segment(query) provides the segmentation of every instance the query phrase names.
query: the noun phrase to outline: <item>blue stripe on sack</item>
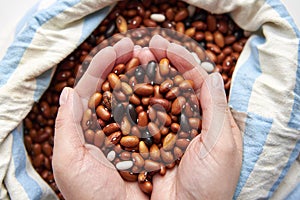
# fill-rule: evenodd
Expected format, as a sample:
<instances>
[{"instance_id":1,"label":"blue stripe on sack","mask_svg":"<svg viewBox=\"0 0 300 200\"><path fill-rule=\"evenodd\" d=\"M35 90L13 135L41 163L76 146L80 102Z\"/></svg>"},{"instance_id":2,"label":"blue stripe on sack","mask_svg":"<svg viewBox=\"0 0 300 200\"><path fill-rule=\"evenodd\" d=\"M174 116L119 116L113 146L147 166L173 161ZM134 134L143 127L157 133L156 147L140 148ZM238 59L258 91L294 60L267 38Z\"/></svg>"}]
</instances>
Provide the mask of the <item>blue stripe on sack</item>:
<instances>
[{"instance_id":1,"label":"blue stripe on sack","mask_svg":"<svg viewBox=\"0 0 300 200\"><path fill-rule=\"evenodd\" d=\"M251 53L249 57L245 62L246 63L242 64L238 71L237 70L236 75L231 91L230 100L229 104L236 110L242 112L247 112L250 98L252 92L252 88L255 81L261 74L262 73L260 67L259 59L259 55L257 47L259 45L265 43L265 38L258 36L253 36L251 40L249 45L251 49Z\"/></svg>"},{"instance_id":2,"label":"blue stripe on sack","mask_svg":"<svg viewBox=\"0 0 300 200\"><path fill-rule=\"evenodd\" d=\"M37 29L52 18L61 13L66 9L75 5L81 1L79 0L67 0L63 1L58 1L52 6L48 9L43 10L39 12L28 22L28 26L22 32L18 34L11 46L9 47L0 64L0 87L6 84L6 83L14 71L15 71L27 48L30 44L34 36Z\"/></svg>"},{"instance_id":3,"label":"blue stripe on sack","mask_svg":"<svg viewBox=\"0 0 300 200\"><path fill-rule=\"evenodd\" d=\"M110 10L110 6L108 6L96 12L89 15L85 18L84 23L82 29L82 35L79 41L78 45L82 43L103 20L108 14Z\"/></svg>"},{"instance_id":4,"label":"blue stripe on sack","mask_svg":"<svg viewBox=\"0 0 300 200\"><path fill-rule=\"evenodd\" d=\"M269 133L272 126L273 120L269 118L265 118L258 115L254 113L248 113L248 115L246 121L246 127L243 140L244 140L244 149L248 150L243 152L243 161L241 173L238 185L235 192L234 199L237 199L249 176L253 170L256 163L259 158L260 154L262 153L263 149L268 133Z\"/></svg>"},{"instance_id":5,"label":"blue stripe on sack","mask_svg":"<svg viewBox=\"0 0 300 200\"><path fill-rule=\"evenodd\" d=\"M300 141L298 141L295 148L294 149L291 154L288 161L286 166L283 169L279 177L270 190L268 195L269 199L273 194L274 192L278 187L283 179L286 175L292 164L296 159L298 157L300 148ZM298 197L300 197L299 195Z\"/></svg>"},{"instance_id":6,"label":"blue stripe on sack","mask_svg":"<svg viewBox=\"0 0 300 200\"><path fill-rule=\"evenodd\" d=\"M298 39L298 54L296 78L296 82L294 92L295 97L294 98L294 103L293 108L288 126L295 129L300 130L300 80L300 40L299 42L300 37L300 33L298 28L294 21L282 3L278 0L267 0L267 3L279 14L281 18L285 19L290 25L293 29Z\"/></svg>"},{"instance_id":7,"label":"blue stripe on sack","mask_svg":"<svg viewBox=\"0 0 300 200\"><path fill-rule=\"evenodd\" d=\"M40 1L38 3L34 4L32 8L30 8L30 9L18 23L16 27L15 34L15 38L19 32L21 32L24 27L26 27L26 25L30 19L38 10L39 5Z\"/></svg>"},{"instance_id":8,"label":"blue stripe on sack","mask_svg":"<svg viewBox=\"0 0 300 200\"><path fill-rule=\"evenodd\" d=\"M14 162L15 170L15 174L16 178L21 185L23 187L27 194L29 199L33 200L36 199L40 199L42 195L42 190L38 183L30 176L28 174L26 170L26 154L24 145L23 140L23 135L22 131L23 129L19 127L19 128L14 129L12 132L13 136L12 157L12 158Z\"/></svg>"},{"instance_id":9,"label":"blue stripe on sack","mask_svg":"<svg viewBox=\"0 0 300 200\"><path fill-rule=\"evenodd\" d=\"M36 88L34 92L33 99L34 97L34 101L38 101L39 100L41 96L45 91L48 87L50 83L52 77L51 76L52 72L56 69L50 69L46 71L43 74L36 78Z\"/></svg>"},{"instance_id":10,"label":"blue stripe on sack","mask_svg":"<svg viewBox=\"0 0 300 200\"><path fill-rule=\"evenodd\" d=\"M300 183L298 183L298 185L294 188L292 192L290 192L290 194L284 199L287 200L299 200L300 198Z\"/></svg>"}]
</instances>

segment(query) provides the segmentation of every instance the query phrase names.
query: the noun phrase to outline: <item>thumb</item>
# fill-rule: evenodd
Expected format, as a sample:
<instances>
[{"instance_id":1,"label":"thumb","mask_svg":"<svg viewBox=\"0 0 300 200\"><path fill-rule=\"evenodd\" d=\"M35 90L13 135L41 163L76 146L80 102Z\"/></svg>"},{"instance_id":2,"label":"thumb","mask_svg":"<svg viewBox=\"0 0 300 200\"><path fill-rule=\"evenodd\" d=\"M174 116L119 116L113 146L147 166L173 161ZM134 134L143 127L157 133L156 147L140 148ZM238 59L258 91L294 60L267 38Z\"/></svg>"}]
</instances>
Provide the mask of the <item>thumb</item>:
<instances>
[{"instance_id":1,"label":"thumb","mask_svg":"<svg viewBox=\"0 0 300 200\"><path fill-rule=\"evenodd\" d=\"M227 144L232 144L233 140L233 136L231 132L230 121L229 109L227 103L223 80L219 73L213 73L205 80L205 84L202 85L200 97L200 103L203 111L202 128L201 136L202 144L200 150L200 157L206 156L214 147L222 135L222 143Z\"/></svg>"},{"instance_id":2,"label":"thumb","mask_svg":"<svg viewBox=\"0 0 300 200\"><path fill-rule=\"evenodd\" d=\"M60 107L57 116L55 126L54 144L53 155L53 164L58 163L63 163L64 155L72 155L74 151L75 151L84 145L84 139L83 134L80 123L83 115L83 110L81 100L76 92L71 88L63 88L60 98Z\"/></svg>"},{"instance_id":3,"label":"thumb","mask_svg":"<svg viewBox=\"0 0 300 200\"><path fill-rule=\"evenodd\" d=\"M53 152L53 168L61 164L64 169L64 165L67 165L75 161L81 160L82 162L84 156L91 155L94 159L103 164L103 166L112 167L112 166L107 160L104 155L98 147L85 143L83 131L81 125L81 121L83 114L83 108L82 101L79 96L74 89L70 88L64 88L60 97L60 106L56 120L55 127L54 145Z\"/></svg>"}]
</instances>

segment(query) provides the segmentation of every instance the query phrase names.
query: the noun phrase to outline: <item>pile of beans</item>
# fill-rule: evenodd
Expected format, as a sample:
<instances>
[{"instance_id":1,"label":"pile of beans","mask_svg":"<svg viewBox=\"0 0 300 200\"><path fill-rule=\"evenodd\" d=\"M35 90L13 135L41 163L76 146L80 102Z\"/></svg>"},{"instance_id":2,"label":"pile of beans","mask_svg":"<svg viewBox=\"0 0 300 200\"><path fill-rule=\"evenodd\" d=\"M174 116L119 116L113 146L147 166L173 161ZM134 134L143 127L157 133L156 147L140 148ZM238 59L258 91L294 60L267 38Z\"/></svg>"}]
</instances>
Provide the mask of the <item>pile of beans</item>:
<instances>
[{"instance_id":1,"label":"pile of beans","mask_svg":"<svg viewBox=\"0 0 300 200\"><path fill-rule=\"evenodd\" d=\"M34 105L31 111L24 120L25 128L24 142L28 153L34 167L44 180L48 183L61 199L63 198L56 185L53 176L51 163L55 120L58 108L58 102L62 89L67 86L74 87L75 78L78 74L82 74L88 66L92 57L90 53L92 50L106 39L117 33L124 32L131 29L142 27L162 27L168 29L175 30L190 37L200 44L205 50L206 54L216 65L214 71L220 72L223 78L225 85L225 89L228 95L231 82L231 77L236 63L249 34L237 26L227 14L215 15L203 10L189 5L180 1L170 0L166 1L150 0L132 0L128 1L120 1L111 12L84 42L60 63L59 63L50 85L38 102Z\"/></svg>"},{"instance_id":2,"label":"pile of beans","mask_svg":"<svg viewBox=\"0 0 300 200\"><path fill-rule=\"evenodd\" d=\"M201 130L201 122L200 109L198 104L198 100L194 91L194 82L191 80L186 80L178 72L175 68L171 66L167 58L162 58L158 64L154 61L150 61L146 66L141 66L138 58L132 58L128 63L116 65L108 76L107 80L102 84L101 91L96 91L90 98L88 104L88 108L85 112L82 121L82 126L86 141L99 147L104 153L109 161L111 161L119 171L121 176L128 181L138 181L141 190L150 195L152 191L152 176L156 173L163 175L166 173L166 169L172 168L179 162L191 140L199 134Z\"/></svg>"}]
</instances>

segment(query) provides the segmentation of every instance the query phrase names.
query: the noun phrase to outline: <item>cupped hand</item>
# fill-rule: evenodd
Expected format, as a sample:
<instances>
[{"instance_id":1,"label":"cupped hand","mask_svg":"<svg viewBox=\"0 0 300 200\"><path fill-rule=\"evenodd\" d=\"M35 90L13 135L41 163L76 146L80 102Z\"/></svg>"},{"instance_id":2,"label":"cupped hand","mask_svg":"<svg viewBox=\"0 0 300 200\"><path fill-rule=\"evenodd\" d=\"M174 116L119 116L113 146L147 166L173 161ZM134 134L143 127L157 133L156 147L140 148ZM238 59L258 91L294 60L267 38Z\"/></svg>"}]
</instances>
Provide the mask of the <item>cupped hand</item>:
<instances>
[{"instance_id":1,"label":"cupped hand","mask_svg":"<svg viewBox=\"0 0 300 200\"><path fill-rule=\"evenodd\" d=\"M99 88L114 65L118 63L126 63L132 56L139 57L143 65L151 60L159 60L164 57L168 58L171 62L185 78L195 80L195 91L200 101L203 112L202 133L191 141L178 167L168 171L164 177L154 175L152 199L228 199L232 198L239 176L242 159L242 141L240 133L231 115L227 105L221 77L217 74L208 75L198 64L187 50L178 45L170 43L166 40L158 36L154 36L150 43L150 49L136 46L128 39L123 39L113 47L107 47L97 54L75 89L65 88L61 96L60 102L61 106L58 113L56 124L53 160L53 167L55 179L60 190L67 199L145 199L149 198L139 188L137 184L124 181L114 167L97 147L85 143L80 123L83 113L87 106L88 98Z\"/></svg>"},{"instance_id":2,"label":"cupped hand","mask_svg":"<svg viewBox=\"0 0 300 200\"><path fill-rule=\"evenodd\" d=\"M202 119L202 129L201 134L194 138L189 145L179 165L172 170L168 170L164 177L158 176L154 176L153 181L153 186L152 199L190 199L223 199L232 199L239 178L242 161L242 136L231 114L227 104L223 81L220 75L216 73L209 75L203 70L195 60L190 52L181 46L171 43L159 36L154 36L150 43L150 50L158 60L163 57L167 57L178 71L182 73L185 78L195 81L195 92L200 102L203 114Z\"/></svg>"},{"instance_id":3,"label":"cupped hand","mask_svg":"<svg viewBox=\"0 0 300 200\"><path fill-rule=\"evenodd\" d=\"M130 39L126 38L111 47L107 47L101 50L93 59L89 67L74 89L69 88L65 88L62 93L60 99L60 106L56 122L54 142L53 163L53 170L56 183L65 198L74 200L93 199L136 199L140 200L145 199L150 199L140 189L136 183L128 182L123 180L115 168L106 158L98 147L85 143L81 123L83 112L87 107L87 103L89 98L101 85L115 64L121 63L125 63L134 55L134 45Z\"/></svg>"}]
</instances>

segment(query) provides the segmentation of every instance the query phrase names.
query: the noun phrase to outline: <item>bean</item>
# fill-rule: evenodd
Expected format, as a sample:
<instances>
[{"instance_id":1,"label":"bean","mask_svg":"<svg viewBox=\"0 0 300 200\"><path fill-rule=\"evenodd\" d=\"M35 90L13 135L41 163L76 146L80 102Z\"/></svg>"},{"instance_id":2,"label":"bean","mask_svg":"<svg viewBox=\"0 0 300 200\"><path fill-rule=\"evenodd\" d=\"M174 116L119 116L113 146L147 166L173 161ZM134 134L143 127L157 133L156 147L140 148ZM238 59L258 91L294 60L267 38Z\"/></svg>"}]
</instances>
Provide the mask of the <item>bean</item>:
<instances>
[{"instance_id":1,"label":"bean","mask_svg":"<svg viewBox=\"0 0 300 200\"><path fill-rule=\"evenodd\" d=\"M170 68L169 64L169 60L165 58L164 58L160 60L159 65L159 71L161 76L165 76L169 74Z\"/></svg>"},{"instance_id":2,"label":"bean","mask_svg":"<svg viewBox=\"0 0 300 200\"><path fill-rule=\"evenodd\" d=\"M132 182L138 181L137 180L137 175L134 174L134 173L126 171L121 171L119 172L121 176L121 177L127 181Z\"/></svg>"},{"instance_id":3,"label":"bean","mask_svg":"<svg viewBox=\"0 0 300 200\"><path fill-rule=\"evenodd\" d=\"M134 86L134 93L140 96L149 96L153 94L154 90L153 86L150 85L146 83L141 83Z\"/></svg>"},{"instance_id":4,"label":"bean","mask_svg":"<svg viewBox=\"0 0 300 200\"><path fill-rule=\"evenodd\" d=\"M116 168L121 171L130 169L133 165L133 161L122 161L120 162L119 162L116 164Z\"/></svg>"},{"instance_id":5,"label":"bean","mask_svg":"<svg viewBox=\"0 0 300 200\"><path fill-rule=\"evenodd\" d=\"M144 166L144 160L142 156L138 153L132 153L132 159L134 163L135 166L140 167L140 168Z\"/></svg>"},{"instance_id":6,"label":"bean","mask_svg":"<svg viewBox=\"0 0 300 200\"><path fill-rule=\"evenodd\" d=\"M111 123L107 125L103 128L103 132L104 132L106 136L108 136L113 133L120 130L120 128L119 124L115 123Z\"/></svg>"},{"instance_id":7,"label":"bean","mask_svg":"<svg viewBox=\"0 0 300 200\"><path fill-rule=\"evenodd\" d=\"M177 115L181 113L182 106L184 105L186 101L184 97L182 96L180 96L176 98L172 104L171 111L171 112L173 115Z\"/></svg>"},{"instance_id":8,"label":"bean","mask_svg":"<svg viewBox=\"0 0 300 200\"><path fill-rule=\"evenodd\" d=\"M144 166L145 170L149 172L159 170L160 168L160 163L157 162L152 160L146 159L148 160L145 160Z\"/></svg>"},{"instance_id":9,"label":"bean","mask_svg":"<svg viewBox=\"0 0 300 200\"><path fill-rule=\"evenodd\" d=\"M182 21L187 18L189 14L187 9L183 9L181 10L175 14L174 19L175 22Z\"/></svg>"},{"instance_id":10,"label":"bean","mask_svg":"<svg viewBox=\"0 0 300 200\"><path fill-rule=\"evenodd\" d=\"M166 151L170 151L174 146L176 142L177 137L176 134L172 133L170 133L164 138L163 145L163 149Z\"/></svg>"},{"instance_id":11,"label":"bean","mask_svg":"<svg viewBox=\"0 0 300 200\"><path fill-rule=\"evenodd\" d=\"M151 14L150 18L154 21L157 22L161 22L165 21L166 17L162 14L158 14L154 13L155 14Z\"/></svg>"},{"instance_id":12,"label":"bean","mask_svg":"<svg viewBox=\"0 0 300 200\"><path fill-rule=\"evenodd\" d=\"M143 142L145 141L140 141L139 144L139 151L141 155L144 159L148 158L149 154L149 151L147 145Z\"/></svg>"},{"instance_id":13,"label":"bean","mask_svg":"<svg viewBox=\"0 0 300 200\"><path fill-rule=\"evenodd\" d=\"M116 156L116 152L112 150L113 151L110 151L107 155L107 159L112 162L115 158Z\"/></svg>"},{"instance_id":14,"label":"bean","mask_svg":"<svg viewBox=\"0 0 300 200\"><path fill-rule=\"evenodd\" d=\"M124 17L120 15L120 16L117 17L116 22L117 27L120 33L124 33L127 32L127 23Z\"/></svg>"},{"instance_id":15,"label":"bean","mask_svg":"<svg viewBox=\"0 0 300 200\"><path fill-rule=\"evenodd\" d=\"M144 181L146 182L139 183L139 186L141 190L147 194L151 194L151 193L153 189L152 183L149 181Z\"/></svg>"},{"instance_id":16,"label":"bean","mask_svg":"<svg viewBox=\"0 0 300 200\"><path fill-rule=\"evenodd\" d=\"M138 145L139 143L139 138L135 136L125 136L123 137L122 137L120 141L121 145L123 145L125 147L134 147Z\"/></svg>"}]
</instances>

